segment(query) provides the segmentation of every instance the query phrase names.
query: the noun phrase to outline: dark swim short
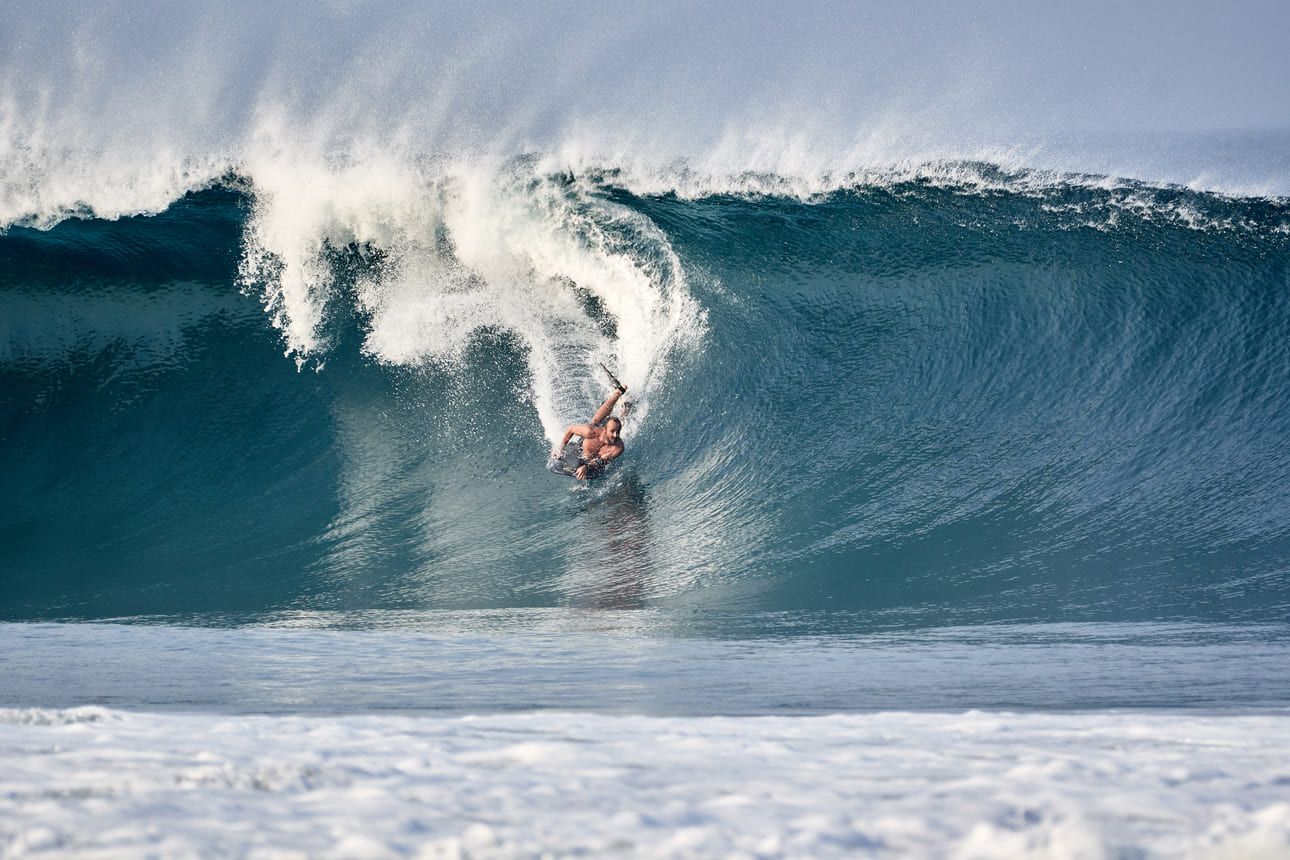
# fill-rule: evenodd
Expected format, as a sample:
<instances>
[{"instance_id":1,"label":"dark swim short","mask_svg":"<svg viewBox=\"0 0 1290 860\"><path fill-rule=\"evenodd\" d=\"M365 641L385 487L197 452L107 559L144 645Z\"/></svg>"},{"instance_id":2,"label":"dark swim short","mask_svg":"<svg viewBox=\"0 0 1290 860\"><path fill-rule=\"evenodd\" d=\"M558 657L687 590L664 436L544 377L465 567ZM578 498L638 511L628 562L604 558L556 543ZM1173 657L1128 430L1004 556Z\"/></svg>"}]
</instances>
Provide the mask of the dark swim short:
<instances>
[{"instance_id":1,"label":"dark swim short","mask_svg":"<svg viewBox=\"0 0 1290 860\"><path fill-rule=\"evenodd\" d=\"M576 477L577 470L583 464L581 443L577 441L572 441L566 444L559 457L551 456L547 464L547 469L556 474ZM588 465L587 477L591 478L599 475L603 467L596 465Z\"/></svg>"},{"instance_id":2,"label":"dark swim short","mask_svg":"<svg viewBox=\"0 0 1290 860\"><path fill-rule=\"evenodd\" d=\"M578 468L582 464L581 451L581 442L572 441L566 444L559 457L553 456L548 459L547 469L556 474L574 476Z\"/></svg>"}]
</instances>

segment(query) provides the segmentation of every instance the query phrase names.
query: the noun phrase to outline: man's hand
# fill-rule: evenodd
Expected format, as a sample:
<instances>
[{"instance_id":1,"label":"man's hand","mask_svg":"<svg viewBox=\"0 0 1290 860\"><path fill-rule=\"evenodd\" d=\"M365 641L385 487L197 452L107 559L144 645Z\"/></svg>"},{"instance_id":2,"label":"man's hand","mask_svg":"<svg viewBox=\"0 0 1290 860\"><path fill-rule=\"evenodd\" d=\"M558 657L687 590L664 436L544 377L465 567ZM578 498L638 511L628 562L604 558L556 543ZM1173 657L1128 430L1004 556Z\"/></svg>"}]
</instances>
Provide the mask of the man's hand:
<instances>
[{"instance_id":1,"label":"man's hand","mask_svg":"<svg viewBox=\"0 0 1290 860\"><path fill-rule=\"evenodd\" d=\"M586 480L588 476L587 475L587 465L582 465L576 470L575 474L575 478L579 480Z\"/></svg>"}]
</instances>

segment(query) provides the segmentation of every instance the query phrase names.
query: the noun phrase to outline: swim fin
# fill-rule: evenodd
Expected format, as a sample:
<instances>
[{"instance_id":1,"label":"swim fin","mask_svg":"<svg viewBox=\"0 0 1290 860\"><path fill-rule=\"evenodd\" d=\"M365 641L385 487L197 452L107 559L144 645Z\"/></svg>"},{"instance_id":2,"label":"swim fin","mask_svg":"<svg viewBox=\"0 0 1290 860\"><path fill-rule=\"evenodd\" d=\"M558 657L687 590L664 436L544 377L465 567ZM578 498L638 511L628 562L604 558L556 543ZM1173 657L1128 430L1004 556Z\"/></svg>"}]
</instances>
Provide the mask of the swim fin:
<instances>
[{"instance_id":1,"label":"swim fin","mask_svg":"<svg viewBox=\"0 0 1290 860\"><path fill-rule=\"evenodd\" d=\"M611 382L620 395L626 393L627 389L602 362L600 365L611 381Z\"/></svg>"}]
</instances>

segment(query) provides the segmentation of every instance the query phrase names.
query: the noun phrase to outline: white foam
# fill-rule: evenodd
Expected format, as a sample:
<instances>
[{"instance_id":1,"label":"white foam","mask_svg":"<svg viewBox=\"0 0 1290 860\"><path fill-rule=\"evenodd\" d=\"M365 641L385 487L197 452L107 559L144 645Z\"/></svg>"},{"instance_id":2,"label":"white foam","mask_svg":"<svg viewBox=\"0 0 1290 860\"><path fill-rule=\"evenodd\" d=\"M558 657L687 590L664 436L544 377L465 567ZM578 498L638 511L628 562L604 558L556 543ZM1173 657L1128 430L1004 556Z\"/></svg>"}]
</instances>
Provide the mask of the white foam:
<instances>
[{"instance_id":1,"label":"white foam","mask_svg":"<svg viewBox=\"0 0 1290 860\"><path fill-rule=\"evenodd\" d=\"M723 3L676 13L624 2L591 9L569 4L445 4L428 11L404 0L379 5L230 2L218 14L197 3L171 3L162 11L135 0L116 10L91 14L73 3L9 3L0 8L0 226L21 222L45 225L79 211L106 217L153 210L253 156L267 124L289 151L347 152L358 142L392 154L477 159L535 151L608 164L632 164L644 175L678 158L690 159L700 185L772 175L808 187L825 177L927 162L986 160L1073 172L1095 172L1239 193L1290 195L1283 142L1242 149L1225 140L1194 144L1212 129L1285 129L1289 119L1280 86L1288 62L1279 40L1251 2L1237 2L1222 23L1241 35L1217 38L1218 24L1191 15L1167 22L1177 39L1144 40L1122 17L1147 31L1161 24L1135 8L1074 17L1061 6L1015 14L948 3L884 8L835 6L811 16L780 2L736 10ZM1098 62L1089 52L1128 36ZM1159 134L1173 128L1194 137Z\"/></svg>"},{"instance_id":2,"label":"white foam","mask_svg":"<svg viewBox=\"0 0 1290 860\"><path fill-rule=\"evenodd\" d=\"M163 150L121 157L116 153L37 149L5 138L0 127L0 230L16 224L47 229L67 218L92 216L112 220L130 215L159 213L189 191L208 187L229 170L229 160L219 155L188 158Z\"/></svg>"},{"instance_id":3,"label":"white foam","mask_svg":"<svg viewBox=\"0 0 1290 860\"><path fill-rule=\"evenodd\" d=\"M352 302L365 324L364 351L379 362L407 366L456 363L483 330L498 329L515 335L527 350L529 391L548 438L555 441L568 423L581 419L605 388L596 364L610 363L635 394L638 420L647 413L648 395L665 373L669 358L678 350L693 348L703 335L703 316L691 297L683 270L661 231L640 214L596 196L594 187L556 179L526 161L439 164L399 161L368 154L345 159L303 158L276 150L246 162L258 199L248 230L241 278L253 289L263 290L266 306L284 335L288 351L305 360L329 349L323 325L330 304ZM354 298L338 290L328 254L341 249L382 254L382 264L360 279ZM579 294L591 296L613 323L613 335L605 333Z\"/></svg>"},{"instance_id":4,"label":"white foam","mask_svg":"<svg viewBox=\"0 0 1290 860\"><path fill-rule=\"evenodd\" d=\"M468 717L247 717L129 713L94 709L0 711L0 857L26 857L46 851L100 857L230 855L238 856L513 857L523 856L732 857L1092 858L1125 856L1277 858L1290 853L1290 806L1283 797L1290 772L1290 715L887 713L818 717L658 718L546 713Z\"/></svg>"}]
</instances>

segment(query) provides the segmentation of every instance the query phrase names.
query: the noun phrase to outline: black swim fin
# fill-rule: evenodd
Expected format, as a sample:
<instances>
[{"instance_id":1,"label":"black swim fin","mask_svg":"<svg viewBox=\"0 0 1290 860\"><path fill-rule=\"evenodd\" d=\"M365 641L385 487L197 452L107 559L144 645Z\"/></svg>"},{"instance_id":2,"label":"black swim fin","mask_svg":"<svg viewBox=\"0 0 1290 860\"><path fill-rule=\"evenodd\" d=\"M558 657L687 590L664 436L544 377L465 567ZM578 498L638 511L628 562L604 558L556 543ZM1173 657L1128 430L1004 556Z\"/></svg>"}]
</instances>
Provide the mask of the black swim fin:
<instances>
[{"instance_id":1,"label":"black swim fin","mask_svg":"<svg viewBox=\"0 0 1290 860\"><path fill-rule=\"evenodd\" d=\"M627 389L602 362L600 365L611 381L611 382L620 395L626 393Z\"/></svg>"}]
</instances>

